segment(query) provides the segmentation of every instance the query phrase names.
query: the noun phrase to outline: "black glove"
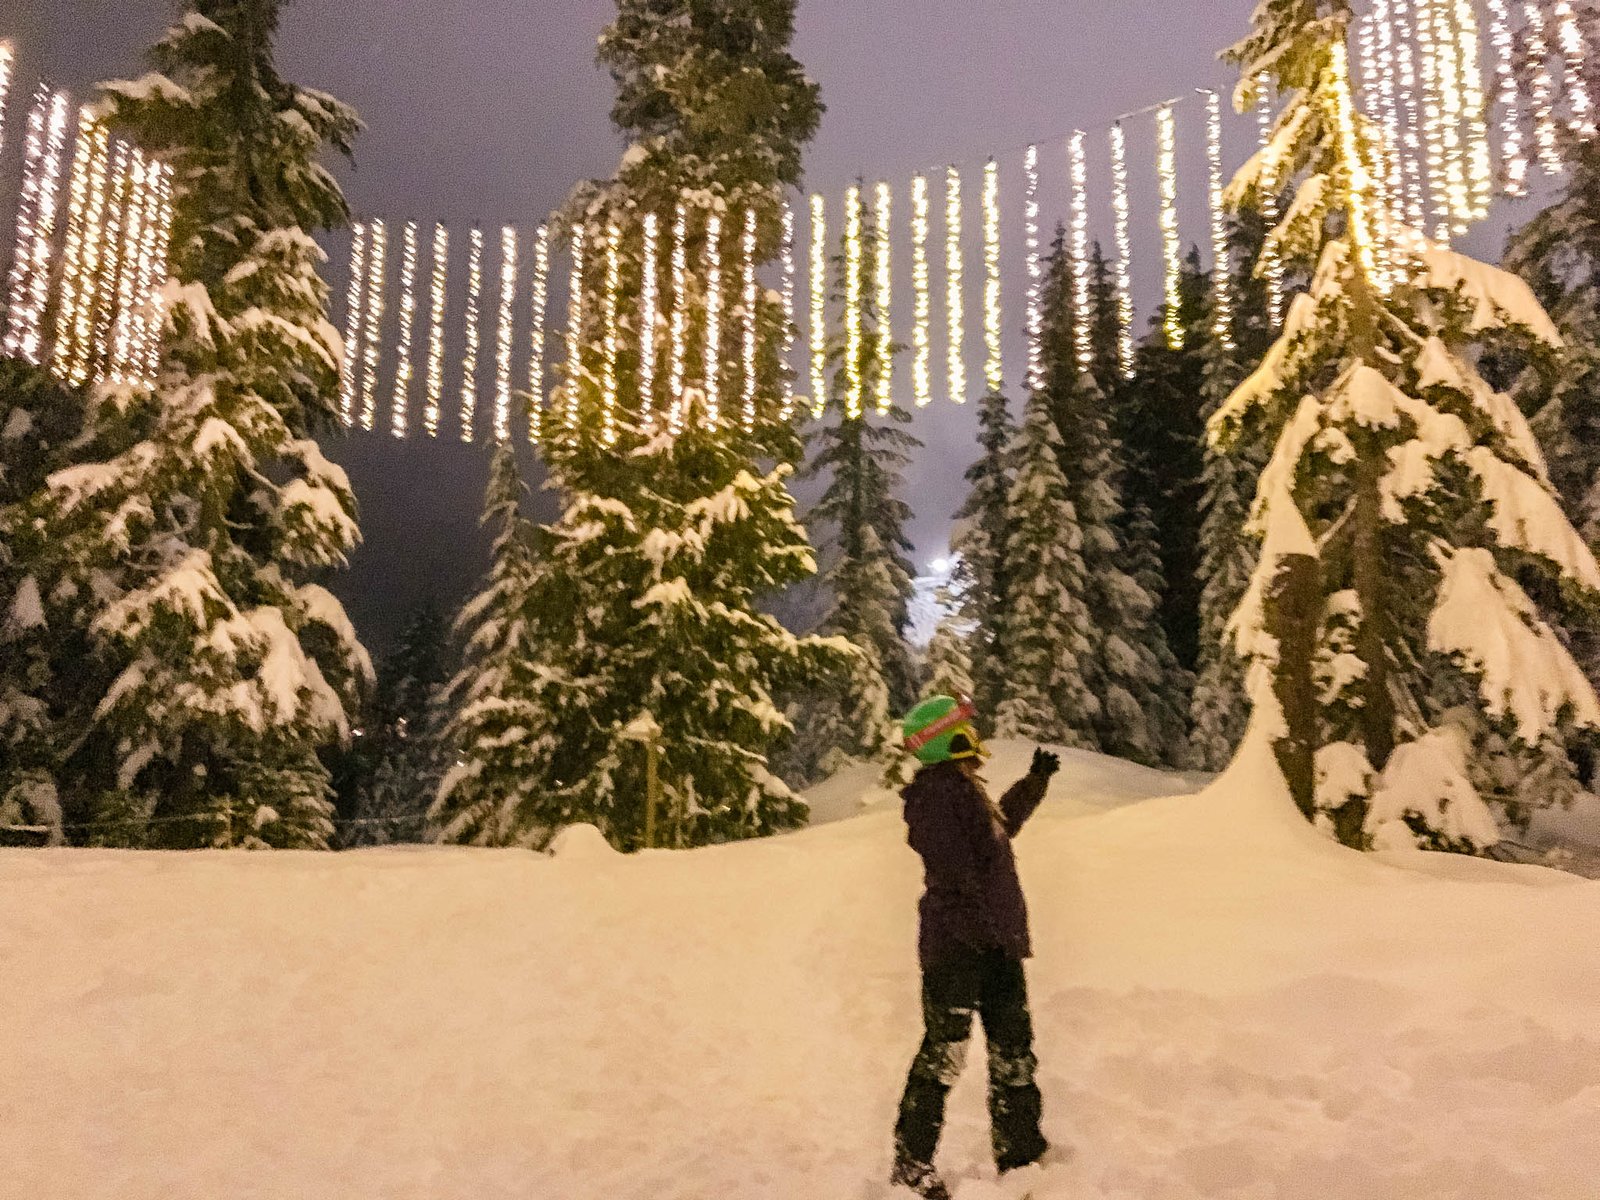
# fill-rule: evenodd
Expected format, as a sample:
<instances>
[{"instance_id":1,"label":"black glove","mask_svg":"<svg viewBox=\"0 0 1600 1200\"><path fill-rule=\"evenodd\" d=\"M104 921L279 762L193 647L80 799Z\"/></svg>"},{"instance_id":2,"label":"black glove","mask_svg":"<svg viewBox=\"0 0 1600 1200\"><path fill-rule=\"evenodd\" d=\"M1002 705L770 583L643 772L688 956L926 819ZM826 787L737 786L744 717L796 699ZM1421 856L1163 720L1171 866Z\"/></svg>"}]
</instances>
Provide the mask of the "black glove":
<instances>
[{"instance_id":1,"label":"black glove","mask_svg":"<svg viewBox=\"0 0 1600 1200\"><path fill-rule=\"evenodd\" d=\"M1059 772L1061 764L1059 756L1041 748L1036 750L1033 759L1030 774L1041 777L1047 781L1055 776Z\"/></svg>"}]
</instances>

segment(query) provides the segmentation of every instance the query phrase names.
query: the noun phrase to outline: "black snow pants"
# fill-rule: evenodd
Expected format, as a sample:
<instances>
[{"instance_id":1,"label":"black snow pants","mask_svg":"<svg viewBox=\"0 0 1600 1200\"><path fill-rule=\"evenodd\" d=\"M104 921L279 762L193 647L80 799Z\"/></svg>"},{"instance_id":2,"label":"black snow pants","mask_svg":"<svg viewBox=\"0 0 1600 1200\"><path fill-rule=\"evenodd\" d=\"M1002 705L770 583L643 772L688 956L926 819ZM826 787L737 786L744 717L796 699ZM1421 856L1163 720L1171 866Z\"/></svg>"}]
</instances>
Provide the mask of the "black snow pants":
<instances>
[{"instance_id":1,"label":"black snow pants","mask_svg":"<svg viewBox=\"0 0 1600 1200\"><path fill-rule=\"evenodd\" d=\"M1036 1081L1037 1066L1023 964L1000 950L968 953L924 970L923 1004L926 1035L909 1073L896 1130L896 1171L903 1179L929 1175L944 1123L947 1096L964 1068L975 1013L981 1018L987 1043L989 1080L988 1095L994 1156L1000 1171L1014 1170L1037 1161L1048 1148L1040 1129L1041 1097Z\"/></svg>"}]
</instances>

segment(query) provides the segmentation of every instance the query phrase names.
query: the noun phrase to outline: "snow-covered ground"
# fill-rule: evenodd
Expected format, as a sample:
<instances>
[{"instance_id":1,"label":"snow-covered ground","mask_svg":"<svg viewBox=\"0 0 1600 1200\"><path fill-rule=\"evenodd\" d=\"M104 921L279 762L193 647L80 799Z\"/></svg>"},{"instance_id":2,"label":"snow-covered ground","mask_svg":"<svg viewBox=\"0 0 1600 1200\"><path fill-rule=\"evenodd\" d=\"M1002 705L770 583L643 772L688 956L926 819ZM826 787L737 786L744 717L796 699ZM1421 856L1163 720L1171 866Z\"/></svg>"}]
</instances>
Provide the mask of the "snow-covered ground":
<instances>
[{"instance_id":1,"label":"snow-covered ground","mask_svg":"<svg viewBox=\"0 0 1600 1200\"><path fill-rule=\"evenodd\" d=\"M0 852L0 1194L36 1200L755 1200L852 1200L887 1171L894 1102L919 1034L913 939L919 872L893 809L881 807L793 836L752 845L623 859L577 836L555 857L426 849L333 856ZM1018 843L1040 951L1031 969L1050 1135L1076 1155L1034 1186L1038 1200L1498 1200L1594 1200L1600 1163L1600 885L1549 871L1435 857L1367 859L1322 842L1262 785L1263 763L1249 760L1198 798L1173 778L1072 755L1049 804ZM1005 1195L986 1175L981 1054L953 1098L943 1161L963 1200ZM1006 781L1025 753L1008 746L992 775Z\"/></svg>"}]
</instances>

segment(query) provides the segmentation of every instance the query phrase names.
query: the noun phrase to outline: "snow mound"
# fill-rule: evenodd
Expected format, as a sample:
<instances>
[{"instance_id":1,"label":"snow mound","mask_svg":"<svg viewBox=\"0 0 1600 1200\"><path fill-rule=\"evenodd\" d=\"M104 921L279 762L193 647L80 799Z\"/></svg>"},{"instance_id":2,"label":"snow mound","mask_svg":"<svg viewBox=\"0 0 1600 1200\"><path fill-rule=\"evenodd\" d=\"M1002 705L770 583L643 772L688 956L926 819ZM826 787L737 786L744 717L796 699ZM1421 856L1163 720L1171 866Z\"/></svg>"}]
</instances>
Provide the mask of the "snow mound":
<instances>
[{"instance_id":1,"label":"snow mound","mask_svg":"<svg viewBox=\"0 0 1600 1200\"><path fill-rule=\"evenodd\" d=\"M575 824L562 829L552 840L548 848L551 857L576 862L596 862L620 857L617 851L610 845L601 831L591 824Z\"/></svg>"},{"instance_id":2,"label":"snow mound","mask_svg":"<svg viewBox=\"0 0 1600 1200\"><path fill-rule=\"evenodd\" d=\"M850 1200L887 1175L898 1090L920 1036L914 917L921 877L897 811L888 806L791 836L691 853L587 859L588 834L570 830L580 852L556 857L455 849L329 856L0 851L0 961L8 1018L0 1024L0 1191L37 1200L167 1200L184 1197L428 1200ZM1255 750L1200 795L1148 795L1183 782L1088 756L1071 756L1046 805L1017 843L1039 956L1029 967L1049 1136L1073 1155L1031 1182L1038 1200L1593 1200L1600 1156L1600 886L1550 871L1415 854L1364 858L1320 839L1274 786L1269 754ZM980 1052L952 1097L942 1164L960 1200L1016 1195L985 1163L989 1151ZM998 788L1025 768L1027 747L1002 747L988 774Z\"/></svg>"}]
</instances>

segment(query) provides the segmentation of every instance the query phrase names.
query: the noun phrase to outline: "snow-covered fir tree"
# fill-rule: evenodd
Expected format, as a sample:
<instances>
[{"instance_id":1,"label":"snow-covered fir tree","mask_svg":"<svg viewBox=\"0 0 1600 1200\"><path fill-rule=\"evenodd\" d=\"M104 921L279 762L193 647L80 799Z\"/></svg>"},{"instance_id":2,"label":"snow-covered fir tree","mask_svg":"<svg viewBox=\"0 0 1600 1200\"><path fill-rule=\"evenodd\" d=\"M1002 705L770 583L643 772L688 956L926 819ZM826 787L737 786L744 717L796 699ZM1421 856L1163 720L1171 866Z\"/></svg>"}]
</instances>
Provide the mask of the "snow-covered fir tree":
<instances>
[{"instance_id":1,"label":"snow-covered fir tree","mask_svg":"<svg viewBox=\"0 0 1600 1200\"><path fill-rule=\"evenodd\" d=\"M942 695L960 698L974 696L976 688L969 642L971 632L957 616L950 615L939 623L926 651L925 658L927 682L923 690L928 695Z\"/></svg>"},{"instance_id":2,"label":"snow-covered fir tree","mask_svg":"<svg viewBox=\"0 0 1600 1200\"><path fill-rule=\"evenodd\" d=\"M7 518L7 535L26 522L47 541L39 573L49 626L85 629L93 643L90 710L57 777L65 806L93 815L97 841L146 847L325 847L332 832L329 775L318 753L349 735L346 707L370 678L370 665L339 603L315 579L341 564L359 539L353 497L344 473L322 456L311 436L335 422L341 343L325 317L327 290L317 273L324 257L311 233L347 224L345 199L320 161L328 150L347 151L359 124L348 107L281 78L273 58L280 6L276 0L193 0L151 53L153 72L138 81L105 85L110 122L172 167L174 224L163 352L153 390L112 383L92 397L86 441L95 451L49 477L46 490Z\"/></svg>"},{"instance_id":3,"label":"snow-covered fir tree","mask_svg":"<svg viewBox=\"0 0 1600 1200\"><path fill-rule=\"evenodd\" d=\"M535 563L535 527L520 511L526 492L512 445L499 445L493 459L482 521L494 533L490 568L482 589L464 606L454 626L462 655L461 668L439 695L440 755L445 767L427 818L436 839L488 846L543 846L569 816L544 786L558 731L548 706L551 694L529 612L538 579Z\"/></svg>"},{"instance_id":4,"label":"snow-covered fir tree","mask_svg":"<svg viewBox=\"0 0 1600 1200\"><path fill-rule=\"evenodd\" d=\"M755 265L770 264L782 245L782 192L799 184L801 152L821 120L818 92L791 55L795 0L619 0L617 18L601 38L600 57L618 86L613 122L632 143L613 179L578 188L561 225L583 240L588 264L578 353L554 399L548 459L563 515L538 533L528 616L547 745L523 785L551 814L540 825L590 821L621 849L640 846L646 825L646 729L659 736L664 832L676 844L698 844L766 834L804 821L804 806L768 765L791 731L773 695L807 684L859 653L838 639L797 638L760 607L763 598L814 575L817 565L788 487L801 445L789 418L794 405L782 356L788 333L780 296L754 288L753 339L745 338L744 237L753 216ZM654 224L662 304L683 315L685 356L674 371L667 325L657 313L640 326L647 224ZM672 295L670 261L681 209L685 268L682 295ZM641 388L646 338L659 368L648 395ZM616 298L620 332L607 338L608 294ZM724 264L718 278L706 266L713 240Z\"/></svg>"},{"instance_id":5,"label":"snow-covered fir tree","mask_svg":"<svg viewBox=\"0 0 1600 1200\"><path fill-rule=\"evenodd\" d=\"M1258 430L1243 431L1227 453L1205 439L1203 518L1199 535L1201 552L1199 613L1200 623L1199 658L1192 704L1193 756L1197 767L1219 773L1231 762L1245 732L1250 709L1245 686L1245 665L1226 629L1257 566L1257 546L1246 530L1251 502L1265 457ZM1273 340L1267 282L1255 274L1267 225L1259 211L1246 209L1230 220L1232 319L1228 337L1210 336L1206 345L1203 420L1207 423L1260 361Z\"/></svg>"},{"instance_id":6,"label":"snow-covered fir tree","mask_svg":"<svg viewBox=\"0 0 1600 1200\"><path fill-rule=\"evenodd\" d=\"M915 703L920 679L907 637L914 586L913 547L904 529L913 516L902 496L903 470L920 443L905 429L912 417L894 402L880 404L880 386L898 348L891 344L887 362L883 352L875 281L878 267L875 217L864 195L858 200L862 250L857 261L842 253L835 262L834 300L842 302L847 291L860 290L860 335L837 334L827 350L833 369L827 419L812 436L816 449L806 473L827 478L827 487L811 514L811 525L823 532L828 565L824 578L834 598L821 632L847 640L864 652L866 658L847 678L829 683L824 713L812 712L810 720L834 726L826 740L867 757L894 753L898 739L892 736L887 714L906 711ZM878 714L878 702L887 703L887 713Z\"/></svg>"},{"instance_id":7,"label":"snow-covered fir tree","mask_svg":"<svg viewBox=\"0 0 1600 1200\"><path fill-rule=\"evenodd\" d=\"M1546 798L1572 786L1563 748L1575 731L1600 727L1600 702L1563 643L1559 620L1592 605L1600 589L1600 565L1560 509L1538 444L1516 404L1486 384L1474 364L1475 350L1499 337L1521 338L1532 353L1560 346L1556 329L1523 281L1398 228L1378 191L1382 146L1352 97L1346 41L1352 16L1347 0L1263 0L1249 36L1229 53L1243 69L1238 104L1247 107L1268 75L1286 100L1271 143L1236 177L1230 198L1246 206L1290 183L1297 195L1268 242L1287 259L1314 269L1312 289L1292 304L1279 342L1213 419L1214 433L1225 441L1253 415L1269 419L1277 444L1259 487L1252 526L1263 540L1261 559L1234 624L1243 649L1250 653L1258 729L1273 740L1291 793L1303 811L1353 847L1414 845L1480 852L1534 799L1511 782L1539 774Z\"/></svg>"},{"instance_id":8,"label":"snow-covered fir tree","mask_svg":"<svg viewBox=\"0 0 1600 1200\"><path fill-rule=\"evenodd\" d=\"M1013 477L1012 458L1016 428L1005 396L990 390L979 403L980 455L965 474L970 491L957 514L951 549L956 559L952 593L958 597L959 617L970 630L969 640L976 700L982 712L993 714L1004 694L1006 670L1003 632L1010 600L1010 584L1004 551L1010 535L1010 496Z\"/></svg>"}]
</instances>

